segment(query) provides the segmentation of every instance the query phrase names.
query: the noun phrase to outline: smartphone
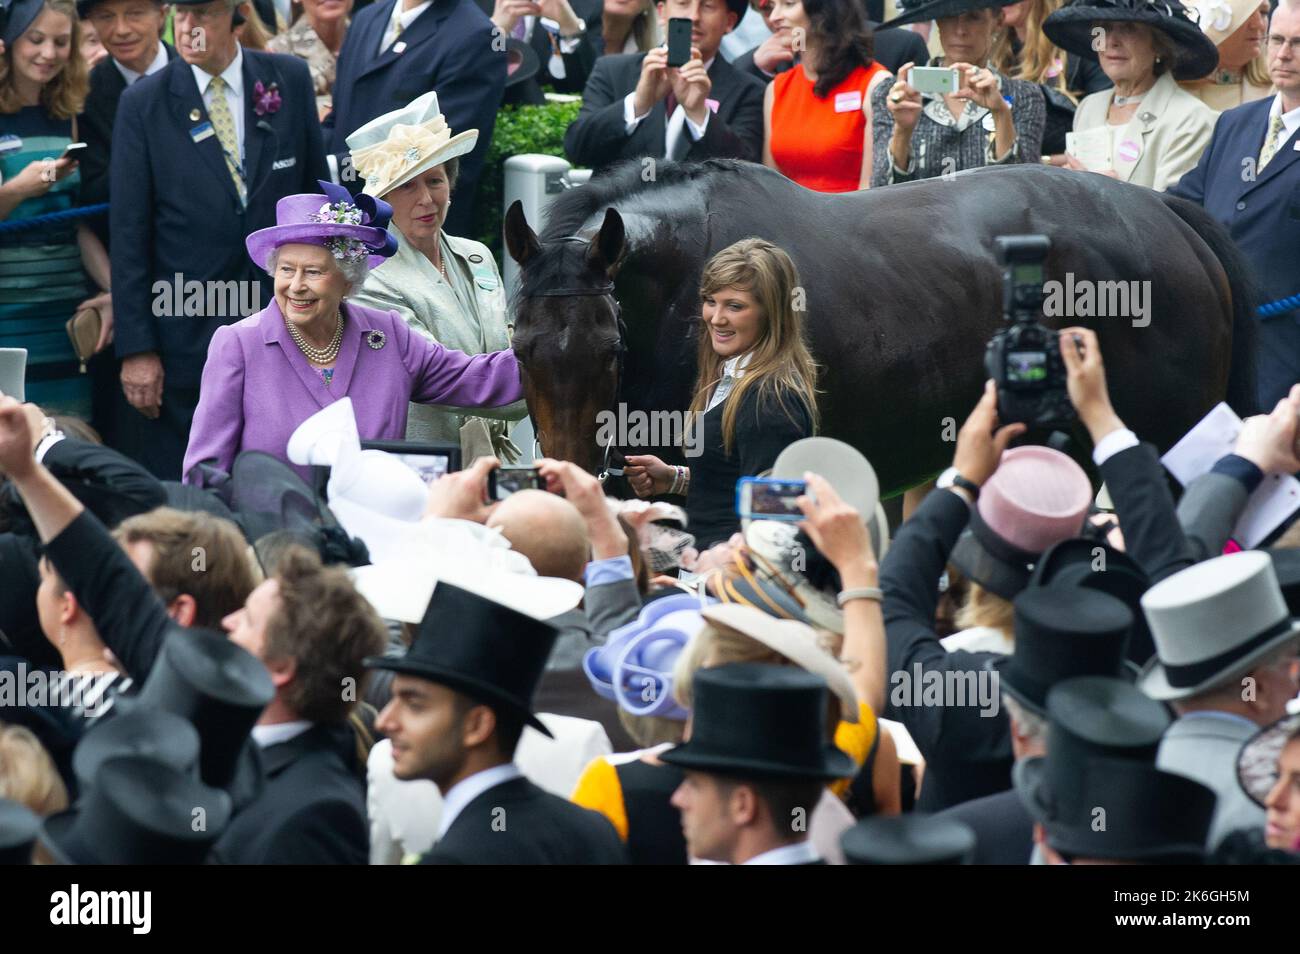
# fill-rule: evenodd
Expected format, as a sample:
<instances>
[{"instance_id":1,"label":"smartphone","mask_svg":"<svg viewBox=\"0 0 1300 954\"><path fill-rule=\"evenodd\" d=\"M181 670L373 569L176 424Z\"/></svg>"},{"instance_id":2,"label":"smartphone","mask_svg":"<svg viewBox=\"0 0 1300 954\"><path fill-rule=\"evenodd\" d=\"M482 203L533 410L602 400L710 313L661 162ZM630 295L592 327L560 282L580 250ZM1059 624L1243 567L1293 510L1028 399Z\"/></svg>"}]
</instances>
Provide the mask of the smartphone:
<instances>
[{"instance_id":1,"label":"smartphone","mask_svg":"<svg viewBox=\"0 0 1300 954\"><path fill-rule=\"evenodd\" d=\"M736 483L736 513L743 519L765 519L795 522L805 519L797 504L797 499L807 493L806 481L772 478L743 477Z\"/></svg>"},{"instance_id":2,"label":"smartphone","mask_svg":"<svg viewBox=\"0 0 1300 954\"><path fill-rule=\"evenodd\" d=\"M545 481L536 467L501 467L489 472L488 477L488 501L502 501L520 490L533 489L545 490Z\"/></svg>"},{"instance_id":3,"label":"smartphone","mask_svg":"<svg viewBox=\"0 0 1300 954\"><path fill-rule=\"evenodd\" d=\"M921 94L940 95L956 93L959 88L959 76L955 69L944 67L913 67L909 74L907 82Z\"/></svg>"},{"instance_id":4,"label":"smartphone","mask_svg":"<svg viewBox=\"0 0 1300 954\"><path fill-rule=\"evenodd\" d=\"M689 18L673 17L668 20L667 43L668 52L666 64L670 67L681 67L691 60L692 48L691 36L694 22Z\"/></svg>"},{"instance_id":5,"label":"smartphone","mask_svg":"<svg viewBox=\"0 0 1300 954\"><path fill-rule=\"evenodd\" d=\"M72 156L77 152L87 148L87 144L84 142L71 142L65 149L59 158L66 158Z\"/></svg>"}]
</instances>

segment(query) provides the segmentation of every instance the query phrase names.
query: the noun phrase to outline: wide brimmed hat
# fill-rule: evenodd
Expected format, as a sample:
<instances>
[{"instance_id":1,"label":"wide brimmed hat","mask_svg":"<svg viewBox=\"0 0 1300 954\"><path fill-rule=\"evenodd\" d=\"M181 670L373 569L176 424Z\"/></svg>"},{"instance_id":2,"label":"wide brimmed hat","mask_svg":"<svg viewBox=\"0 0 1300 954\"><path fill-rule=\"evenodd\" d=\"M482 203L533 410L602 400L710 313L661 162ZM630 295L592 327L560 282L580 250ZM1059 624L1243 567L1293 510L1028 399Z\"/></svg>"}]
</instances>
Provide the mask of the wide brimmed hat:
<instances>
[{"instance_id":1,"label":"wide brimmed hat","mask_svg":"<svg viewBox=\"0 0 1300 954\"><path fill-rule=\"evenodd\" d=\"M735 663L701 670L694 675L691 739L658 755L661 761L679 768L738 777L798 778L829 781L854 775L858 768L852 758L829 742L826 721L827 684L823 678L796 668L755 663Z\"/></svg>"},{"instance_id":2,"label":"wide brimmed hat","mask_svg":"<svg viewBox=\"0 0 1300 954\"><path fill-rule=\"evenodd\" d=\"M479 134L476 128L453 135L440 109L436 92L431 90L403 108L386 113L367 123L346 137L353 167L366 181L364 194L380 197L440 164L470 152L475 148Z\"/></svg>"},{"instance_id":3,"label":"wide brimmed hat","mask_svg":"<svg viewBox=\"0 0 1300 954\"><path fill-rule=\"evenodd\" d=\"M841 835L840 843L848 864L859 865L954 865L971 863L976 845L976 835L968 825L956 819L913 814L894 816L876 816L859 821Z\"/></svg>"},{"instance_id":4,"label":"wide brimmed hat","mask_svg":"<svg viewBox=\"0 0 1300 954\"><path fill-rule=\"evenodd\" d=\"M1197 24L1206 35L1216 46L1220 45L1241 27L1261 6L1260 0L1191 0L1184 5L1190 19Z\"/></svg>"},{"instance_id":5,"label":"wide brimmed hat","mask_svg":"<svg viewBox=\"0 0 1300 954\"><path fill-rule=\"evenodd\" d=\"M371 268L376 267L397 252L397 239L387 231L392 209L388 204L367 195L354 197L344 188L319 179L322 193L288 195L280 199L276 207L277 225L252 232L246 239L246 249L258 268L266 269L269 255L276 249L287 244L308 244L328 248L336 259L343 261L366 261Z\"/></svg>"},{"instance_id":6,"label":"wide brimmed hat","mask_svg":"<svg viewBox=\"0 0 1300 954\"><path fill-rule=\"evenodd\" d=\"M1055 449L1039 446L1023 446L1004 451L996 471L982 488L967 529L960 536L950 555L951 562L973 581L1004 599L1011 599L1028 584L1033 564L1051 545L1080 534L1092 497L1091 485L1080 465Z\"/></svg>"},{"instance_id":7,"label":"wide brimmed hat","mask_svg":"<svg viewBox=\"0 0 1300 954\"><path fill-rule=\"evenodd\" d=\"M874 30L879 31L908 24L925 23L935 20L954 17L980 9L1005 7L1019 0L932 0L927 3L908 3L900 14L894 18L877 26Z\"/></svg>"},{"instance_id":8,"label":"wide brimmed hat","mask_svg":"<svg viewBox=\"0 0 1300 954\"><path fill-rule=\"evenodd\" d=\"M41 825L41 819L24 805L4 798L0 798L0 866L32 864L32 853Z\"/></svg>"},{"instance_id":9,"label":"wide brimmed hat","mask_svg":"<svg viewBox=\"0 0 1300 954\"><path fill-rule=\"evenodd\" d=\"M404 657L366 657L365 667L414 676L452 688L479 702L523 717L526 723L549 737L551 733L532 711L532 699L559 633L558 628L483 596L444 582L437 584L415 638Z\"/></svg>"},{"instance_id":10,"label":"wide brimmed hat","mask_svg":"<svg viewBox=\"0 0 1300 954\"><path fill-rule=\"evenodd\" d=\"M1237 777L1242 789L1254 801L1262 807L1266 807L1266 800L1279 778L1278 761L1283 750L1290 740L1300 737L1300 713L1288 715L1260 730L1243 745L1237 760Z\"/></svg>"},{"instance_id":11,"label":"wide brimmed hat","mask_svg":"<svg viewBox=\"0 0 1300 954\"><path fill-rule=\"evenodd\" d=\"M1214 71L1218 64L1218 49L1189 16L1186 8L1176 0L1090 0L1085 3L1074 1L1049 15L1042 24L1043 33L1057 46L1070 53L1099 62L1099 53L1094 47L1094 27L1101 22L1118 21L1143 23L1164 33L1177 48L1176 61L1169 66L1173 76L1180 80L1189 80L1203 77Z\"/></svg>"},{"instance_id":12,"label":"wide brimmed hat","mask_svg":"<svg viewBox=\"0 0 1300 954\"><path fill-rule=\"evenodd\" d=\"M855 508L867 525L876 559L882 561L888 550L890 528L880 500L879 480L873 467L862 453L845 442L825 437L811 437L795 441L782 450L773 464L769 475L775 478L801 480L806 472L812 472L826 480L842 500Z\"/></svg>"},{"instance_id":13,"label":"wide brimmed hat","mask_svg":"<svg viewBox=\"0 0 1300 954\"><path fill-rule=\"evenodd\" d=\"M1260 551L1243 551L1200 562L1170 576L1155 585L1140 599L1156 645L1157 657L1139 679L1139 686L1155 699L1172 700L1190 697L1245 674L1272 652L1300 636L1300 624L1293 620L1282 594L1269 555Z\"/></svg>"}]
</instances>

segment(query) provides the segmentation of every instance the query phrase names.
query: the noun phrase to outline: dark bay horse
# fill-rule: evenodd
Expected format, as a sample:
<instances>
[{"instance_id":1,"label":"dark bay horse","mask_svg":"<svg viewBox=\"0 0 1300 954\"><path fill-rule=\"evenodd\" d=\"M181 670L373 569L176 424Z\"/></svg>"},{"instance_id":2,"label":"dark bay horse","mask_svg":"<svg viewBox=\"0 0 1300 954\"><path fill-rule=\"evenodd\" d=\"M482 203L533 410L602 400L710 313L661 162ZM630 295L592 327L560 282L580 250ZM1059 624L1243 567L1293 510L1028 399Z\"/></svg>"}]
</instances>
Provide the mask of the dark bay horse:
<instances>
[{"instance_id":1,"label":"dark bay horse","mask_svg":"<svg viewBox=\"0 0 1300 954\"><path fill-rule=\"evenodd\" d=\"M506 215L506 245L521 268L513 346L521 364L527 398L544 452L599 471L603 452L596 439L600 414L622 403L634 411L683 411L691 401L700 310L698 287L702 266L713 253L745 237L762 236L785 249L797 264L806 298L807 333L820 373L821 432L859 447L878 471L883 490L899 490L937 472L950 460L956 431L981 392L985 343L1002 324L1002 275L993 253L995 235L1043 233L1053 242L1044 277L1070 291L1096 283L1132 282L1134 296L1147 291L1145 316L1060 317L1048 324L1092 326L1099 336L1116 410L1139 435L1163 448L1172 444L1215 403L1226 398L1242 413L1253 407L1253 296L1245 263L1224 231L1196 205L1106 178L1038 165L1000 167L843 195L816 194L761 166L733 160L712 160L699 164L659 164L654 181L644 181L642 163L626 164L556 199L540 239L529 227L517 202ZM680 460L667 447L622 448Z\"/></svg>"}]
</instances>

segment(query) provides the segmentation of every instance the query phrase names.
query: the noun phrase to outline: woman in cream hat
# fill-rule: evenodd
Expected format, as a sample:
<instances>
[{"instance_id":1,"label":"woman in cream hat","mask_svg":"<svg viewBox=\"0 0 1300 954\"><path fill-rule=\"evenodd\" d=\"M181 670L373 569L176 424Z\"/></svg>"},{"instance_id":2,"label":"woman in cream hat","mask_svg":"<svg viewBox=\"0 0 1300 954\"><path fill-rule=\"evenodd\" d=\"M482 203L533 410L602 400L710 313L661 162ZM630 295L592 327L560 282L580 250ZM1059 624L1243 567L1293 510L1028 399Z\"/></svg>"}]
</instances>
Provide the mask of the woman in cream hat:
<instances>
[{"instance_id":1,"label":"woman in cream hat","mask_svg":"<svg viewBox=\"0 0 1300 954\"><path fill-rule=\"evenodd\" d=\"M1269 95L1273 89L1262 47L1267 33L1270 4L1265 0L1190 0L1188 13L1218 49L1218 68L1210 75L1200 80L1183 84L1185 89L1216 111L1223 111Z\"/></svg>"},{"instance_id":2,"label":"woman in cream hat","mask_svg":"<svg viewBox=\"0 0 1300 954\"><path fill-rule=\"evenodd\" d=\"M458 173L459 158L474 149L479 131L471 129L453 135L440 110L436 92L429 92L403 108L378 117L346 137L354 169L366 181L364 192L391 204L393 211L389 231L400 243L396 255L385 265L384 274L372 272L356 296L356 302L376 308L397 311L417 333L444 346L470 355L510 349L503 283L490 249L478 242L448 235L443 229ZM525 416L525 405L520 401L482 416L467 416L443 409L411 406L405 437L419 441L460 441L465 460L494 453L508 460L517 456L506 435L508 424Z\"/></svg>"}]
</instances>

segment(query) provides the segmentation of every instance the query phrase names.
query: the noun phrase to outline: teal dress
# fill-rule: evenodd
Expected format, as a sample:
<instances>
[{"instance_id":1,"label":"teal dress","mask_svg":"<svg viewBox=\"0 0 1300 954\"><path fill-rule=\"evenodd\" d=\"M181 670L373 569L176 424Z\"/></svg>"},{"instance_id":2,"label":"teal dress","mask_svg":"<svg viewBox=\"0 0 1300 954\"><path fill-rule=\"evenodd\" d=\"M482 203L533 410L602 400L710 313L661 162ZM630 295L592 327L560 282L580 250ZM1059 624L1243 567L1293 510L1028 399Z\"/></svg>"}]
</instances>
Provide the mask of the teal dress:
<instances>
[{"instance_id":1,"label":"teal dress","mask_svg":"<svg viewBox=\"0 0 1300 954\"><path fill-rule=\"evenodd\" d=\"M76 221L11 232L0 230L0 347L27 348L26 398L47 410L89 419L91 415L91 380L80 369L64 326L78 305L93 293L82 265L76 234ZM0 175L8 182L32 161L58 157L71 140L72 121L49 118L42 106L31 106L0 116ZM75 207L80 179L76 171L41 196L26 199L9 214L9 223Z\"/></svg>"}]
</instances>

